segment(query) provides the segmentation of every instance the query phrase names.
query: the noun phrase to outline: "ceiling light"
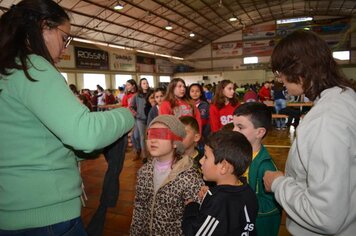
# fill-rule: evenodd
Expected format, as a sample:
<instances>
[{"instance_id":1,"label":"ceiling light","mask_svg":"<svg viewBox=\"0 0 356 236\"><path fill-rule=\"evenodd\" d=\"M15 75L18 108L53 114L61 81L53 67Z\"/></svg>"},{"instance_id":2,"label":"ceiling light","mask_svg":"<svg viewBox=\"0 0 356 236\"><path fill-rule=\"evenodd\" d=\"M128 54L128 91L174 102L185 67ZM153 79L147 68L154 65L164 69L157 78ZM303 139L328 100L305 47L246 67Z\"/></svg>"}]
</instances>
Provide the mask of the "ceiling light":
<instances>
[{"instance_id":1,"label":"ceiling light","mask_svg":"<svg viewBox=\"0 0 356 236\"><path fill-rule=\"evenodd\" d=\"M173 28L171 24L169 22L165 27L166 30L172 30Z\"/></svg>"},{"instance_id":2,"label":"ceiling light","mask_svg":"<svg viewBox=\"0 0 356 236\"><path fill-rule=\"evenodd\" d=\"M194 32L192 32L188 35L191 37L195 37L195 36Z\"/></svg>"},{"instance_id":3,"label":"ceiling light","mask_svg":"<svg viewBox=\"0 0 356 236\"><path fill-rule=\"evenodd\" d=\"M233 16L229 18L229 21L232 22L237 21L237 17Z\"/></svg>"},{"instance_id":4,"label":"ceiling light","mask_svg":"<svg viewBox=\"0 0 356 236\"><path fill-rule=\"evenodd\" d=\"M114 7L115 10L122 10L124 7L123 3L122 5L120 1L118 1L116 5Z\"/></svg>"}]
</instances>

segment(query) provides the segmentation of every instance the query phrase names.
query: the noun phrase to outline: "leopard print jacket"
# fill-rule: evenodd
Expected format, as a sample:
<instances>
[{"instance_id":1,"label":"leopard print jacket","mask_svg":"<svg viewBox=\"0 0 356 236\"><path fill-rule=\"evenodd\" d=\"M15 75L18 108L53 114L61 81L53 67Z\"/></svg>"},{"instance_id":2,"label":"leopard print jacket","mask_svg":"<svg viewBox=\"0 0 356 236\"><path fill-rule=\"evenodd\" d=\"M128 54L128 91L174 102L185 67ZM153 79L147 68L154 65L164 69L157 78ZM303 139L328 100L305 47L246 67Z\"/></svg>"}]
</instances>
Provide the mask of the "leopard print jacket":
<instances>
[{"instance_id":1,"label":"leopard print jacket","mask_svg":"<svg viewBox=\"0 0 356 236\"><path fill-rule=\"evenodd\" d=\"M201 186L204 185L202 178L192 166L193 164L192 159L185 155L181 160L174 164L170 173L156 193L154 193L153 174L153 165L152 161L148 162L138 171L134 209L130 232L130 235L135 236L176 236L183 235L181 224L185 205L183 204L186 200L191 199L194 201L198 201L197 197Z\"/></svg>"}]
</instances>

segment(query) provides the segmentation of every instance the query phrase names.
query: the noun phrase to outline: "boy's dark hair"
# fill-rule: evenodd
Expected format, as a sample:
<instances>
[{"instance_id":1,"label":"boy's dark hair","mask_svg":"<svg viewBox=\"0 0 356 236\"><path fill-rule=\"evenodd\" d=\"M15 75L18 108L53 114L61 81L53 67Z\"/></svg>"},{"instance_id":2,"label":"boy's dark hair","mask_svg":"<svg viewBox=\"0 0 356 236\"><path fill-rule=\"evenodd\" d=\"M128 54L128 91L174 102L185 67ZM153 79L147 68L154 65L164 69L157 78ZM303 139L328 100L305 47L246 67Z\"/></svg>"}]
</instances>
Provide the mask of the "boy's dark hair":
<instances>
[{"instance_id":1,"label":"boy's dark hair","mask_svg":"<svg viewBox=\"0 0 356 236\"><path fill-rule=\"evenodd\" d=\"M199 133L199 125L197 121L194 117L190 116L183 116L179 118L180 120L185 126L188 125L196 132L194 133Z\"/></svg>"},{"instance_id":2,"label":"boy's dark hair","mask_svg":"<svg viewBox=\"0 0 356 236\"><path fill-rule=\"evenodd\" d=\"M233 114L235 116L248 116L250 120L254 126L254 128L260 128L262 127L266 129L266 134L265 132L264 138L267 134L269 129L270 129L272 121L272 114L270 109L264 103L254 102L249 102L243 104L236 108Z\"/></svg>"},{"instance_id":3,"label":"boy's dark hair","mask_svg":"<svg viewBox=\"0 0 356 236\"><path fill-rule=\"evenodd\" d=\"M221 130L225 130L232 131L234 128L234 124L233 123L229 123L225 125L221 128Z\"/></svg>"},{"instance_id":4,"label":"boy's dark hair","mask_svg":"<svg viewBox=\"0 0 356 236\"><path fill-rule=\"evenodd\" d=\"M252 160L252 147L250 143L244 135L238 132L231 131L225 130L221 130L210 134L207 139L206 145L211 148L215 157L215 164L221 163L224 159L233 166L234 170L234 175L238 178L243 175L246 170L250 164Z\"/></svg>"}]
</instances>

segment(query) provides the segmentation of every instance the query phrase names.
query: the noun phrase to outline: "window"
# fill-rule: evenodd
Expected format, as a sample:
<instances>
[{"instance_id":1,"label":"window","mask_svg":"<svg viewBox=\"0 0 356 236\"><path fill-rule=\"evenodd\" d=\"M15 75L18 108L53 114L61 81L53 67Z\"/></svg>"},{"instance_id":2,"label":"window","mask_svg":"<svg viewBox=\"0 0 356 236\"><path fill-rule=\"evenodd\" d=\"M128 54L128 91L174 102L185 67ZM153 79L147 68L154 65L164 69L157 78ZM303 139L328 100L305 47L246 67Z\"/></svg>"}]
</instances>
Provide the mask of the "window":
<instances>
[{"instance_id":1,"label":"window","mask_svg":"<svg viewBox=\"0 0 356 236\"><path fill-rule=\"evenodd\" d=\"M159 76L159 82L165 82L169 83L171 81L171 77L169 76Z\"/></svg>"},{"instance_id":2,"label":"window","mask_svg":"<svg viewBox=\"0 0 356 236\"><path fill-rule=\"evenodd\" d=\"M153 76L154 75L140 75L140 80L142 78L146 78L148 82L150 87L153 88L155 87Z\"/></svg>"},{"instance_id":3,"label":"window","mask_svg":"<svg viewBox=\"0 0 356 236\"><path fill-rule=\"evenodd\" d=\"M85 74L83 75L84 83L84 88L90 89L91 90L95 90L97 89L96 85L98 85L98 84L105 89L106 89L105 74Z\"/></svg>"},{"instance_id":4,"label":"window","mask_svg":"<svg viewBox=\"0 0 356 236\"><path fill-rule=\"evenodd\" d=\"M118 88L120 85L120 87L124 87L124 86L128 80L132 79L132 75L122 74L119 74L115 75L115 88Z\"/></svg>"},{"instance_id":5,"label":"window","mask_svg":"<svg viewBox=\"0 0 356 236\"><path fill-rule=\"evenodd\" d=\"M62 73L61 71L62 76L64 77L67 82L68 82L68 74L66 73Z\"/></svg>"},{"instance_id":6,"label":"window","mask_svg":"<svg viewBox=\"0 0 356 236\"><path fill-rule=\"evenodd\" d=\"M258 57L244 57L243 59L243 63L246 64L254 64L258 63Z\"/></svg>"},{"instance_id":7,"label":"window","mask_svg":"<svg viewBox=\"0 0 356 236\"><path fill-rule=\"evenodd\" d=\"M335 59L342 60L350 60L350 51L335 51L334 53L333 51L333 56Z\"/></svg>"}]
</instances>

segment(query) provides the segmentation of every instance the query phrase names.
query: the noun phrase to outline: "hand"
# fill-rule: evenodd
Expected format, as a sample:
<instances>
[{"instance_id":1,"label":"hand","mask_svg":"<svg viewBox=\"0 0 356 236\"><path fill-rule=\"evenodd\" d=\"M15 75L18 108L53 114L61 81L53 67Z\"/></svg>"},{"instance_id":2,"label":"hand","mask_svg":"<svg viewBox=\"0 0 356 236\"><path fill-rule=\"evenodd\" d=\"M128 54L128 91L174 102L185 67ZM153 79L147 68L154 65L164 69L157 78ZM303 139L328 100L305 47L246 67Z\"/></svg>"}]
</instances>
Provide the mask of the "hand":
<instances>
[{"instance_id":1,"label":"hand","mask_svg":"<svg viewBox=\"0 0 356 236\"><path fill-rule=\"evenodd\" d=\"M185 204L184 202L185 206L194 201L192 199L189 199L185 200Z\"/></svg>"},{"instance_id":2,"label":"hand","mask_svg":"<svg viewBox=\"0 0 356 236\"><path fill-rule=\"evenodd\" d=\"M271 188L273 181L277 178L281 176L284 176L284 173L280 171L266 171L263 178L265 189L267 192L271 192Z\"/></svg>"},{"instance_id":3,"label":"hand","mask_svg":"<svg viewBox=\"0 0 356 236\"><path fill-rule=\"evenodd\" d=\"M202 186L198 194L198 197L201 202L203 200L205 195L209 189L209 187L207 186Z\"/></svg>"}]
</instances>

